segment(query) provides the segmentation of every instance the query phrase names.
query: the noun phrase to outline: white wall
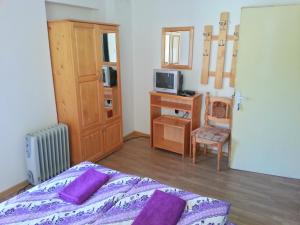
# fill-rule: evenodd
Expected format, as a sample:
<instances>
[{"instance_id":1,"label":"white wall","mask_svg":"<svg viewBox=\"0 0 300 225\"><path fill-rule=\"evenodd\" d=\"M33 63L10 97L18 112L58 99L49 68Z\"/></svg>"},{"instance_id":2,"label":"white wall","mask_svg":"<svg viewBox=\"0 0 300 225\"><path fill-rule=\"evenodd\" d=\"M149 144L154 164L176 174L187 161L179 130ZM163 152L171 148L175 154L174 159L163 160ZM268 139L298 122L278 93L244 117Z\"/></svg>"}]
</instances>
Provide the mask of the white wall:
<instances>
[{"instance_id":1,"label":"white wall","mask_svg":"<svg viewBox=\"0 0 300 225\"><path fill-rule=\"evenodd\" d=\"M0 42L0 75L1 79L0 86L0 122L1 126L0 133L0 192L26 179L26 172L24 148L24 137L26 133L47 126L56 122L56 116L54 96L49 53L47 30L44 1L29 0L25 1L11 0L2 0L0 3L0 25L1 29Z\"/></svg>"},{"instance_id":2,"label":"white wall","mask_svg":"<svg viewBox=\"0 0 300 225\"><path fill-rule=\"evenodd\" d=\"M149 113L149 96L148 92L153 89L152 79L152 74L153 68L160 68L161 28L167 26L195 26L193 70L184 72L184 88L189 89L196 90L202 93L209 91L214 95L227 96L231 96L234 90L229 87L229 80L225 78L224 88L220 90L214 89L214 78L209 78L209 85L200 85L200 75L202 58L203 40L202 34L204 25L214 25L214 33L218 33L218 25L220 13L224 11L230 12L229 34L232 34L235 25L240 23L240 15L241 7L246 6L278 4L299 3L299 1L279 0L233 0L229 1L223 0L212 0L208 1L190 0L186 1L178 0L132 0L133 4L133 45L134 97L134 129L148 134L150 130ZM230 64L230 58L227 58L227 64ZM229 65L226 70L231 70ZM212 63L213 70L215 63ZM229 50L228 55L232 54Z\"/></svg>"},{"instance_id":3,"label":"white wall","mask_svg":"<svg viewBox=\"0 0 300 225\"><path fill-rule=\"evenodd\" d=\"M60 2L61 1L56 0L54 3L50 1L46 1L46 12L47 20L64 19L71 19L69 18L81 20L98 21L105 21L105 2L100 0L99 4L99 9L89 8L81 6L73 5L68 5L55 2ZM101 1L102 4L100 4Z\"/></svg>"},{"instance_id":4,"label":"white wall","mask_svg":"<svg viewBox=\"0 0 300 225\"><path fill-rule=\"evenodd\" d=\"M209 91L214 95L225 96L232 96L234 89L229 87L229 79L224 78L224 89L214 89L214 78L209 78L209 85L200 85L200 75L202 58L203 40L202 34L204 25L214 25L214 33L218 33L218 25L220 13L224 11L230 11L229 34L233 33L235 25L240 23L240 15L241 7L277 4L289 4L300 3L296 0L292 1L288 0L246 0L242 1L236 0L229 1L221 0L202 1L194 0L185 1L177 0L104 0L98 1L94 0L73 2L66 0L45 0L48 2L53 2L78 6L81 7L66 6L49 3L47 5L47 15L48 19L53 19L70 17L81 19L95 20L116 23L120 24L121 69L122 77L123 113L124 123L124 133L125 135L134 130L149 133L150 129L149 116L149 97L148 92L153 89L152 79L152 74L153 68L160 68L161 28L165 26L195 26L194 46L193 71L184 71L184 88L189 89L196 90L202 93ZM228 48L225 70L230 72L232 43L229 43ZM215 70L216 62L214 52L211 64L211 70ZM216 52L216 44L214 44L212 49ZM202 119L204 111L202 109Z\"/></svg>"},{"instance_id":5,"label":"white wall","mask_svg":"<svg viewBox=\"0 0 300 225\"><path fill-rule=\"evenodd\" d=\"M67 5L72 6L84 8L91 9L95 9L97 10L102 8L99 8L99 2L103 2L106 0L45 0L47 4L48 3L55 3Z\"/></svg>"},{"instance_id":6,"label":"white wall","mask_svg":"<svg viewBox=\"0 0 300 225\"><path fill-rule=\"evenodd\" d=\"M79 19L95 20L118 23L121 25L121 60L124 130L124 135L134 130L149 133L149 97L148 92L152 90L152 69L160 67L160 44L161 28L165 26L195 26L195 37L193 70L185 72L185 88L197 90L203 93L209 91L218 95L230 96L233 91L228 85L228 80L225 80L224 89L216 91L213 87L213 78L207 86L200 85L200 80L202 41L202 31L204 25L211 24L215 26L215 33L217 30L220 11L230 11L230 33L232 33L234 25L239 23L241 7L266 4L281 4L300 3L300 0L246 0L242 1L236 0L229 1L221 0L202 1L194 0L185 1L177 0L84 0L47 0L47 18L52 19L71 17ZM0 152L0 191L16 184L26 179L26 174L24 157L24 134L56 122L56 115L49 52L46 19L45 1L0 0L0 25L1 29L0 42L0 74L1 78L0 89L0 141L1 145Z\"/></svg>"}]
</instances>

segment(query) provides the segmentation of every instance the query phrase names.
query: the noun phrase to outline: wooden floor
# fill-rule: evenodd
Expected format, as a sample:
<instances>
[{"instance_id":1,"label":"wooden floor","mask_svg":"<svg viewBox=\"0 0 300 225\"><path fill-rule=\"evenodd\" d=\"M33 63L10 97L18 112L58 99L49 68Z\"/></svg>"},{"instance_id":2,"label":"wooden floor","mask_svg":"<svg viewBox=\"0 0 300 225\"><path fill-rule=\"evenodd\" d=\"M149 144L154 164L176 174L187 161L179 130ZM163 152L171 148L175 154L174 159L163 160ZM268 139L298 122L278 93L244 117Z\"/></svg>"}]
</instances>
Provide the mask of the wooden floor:
<instances>
[{"instance_id":1,"label":"wooden floor","mask_svg":"<svg viewBox=\"0 0 300 225\"><path fill-rule=\"evenodd\" d=\"M202 195L224 200L228 201L232 204L230 218L231 221L239 225L300 225L300 180L290 179L248 172L233 170L227 170L220 172L216 172L216 159L213 155L198 159L197 165L192 164L191 158L186 158L182 160L181 156L161 150L152 150L149 146L149 139L141 138L143 139L135 139L125 143L121 150L106 158L100 161L99 164L124 172L141 176L145 176L153 178L163 183ZM222 163L226 165L226 159Z\"/></svg>"}]
</instances>

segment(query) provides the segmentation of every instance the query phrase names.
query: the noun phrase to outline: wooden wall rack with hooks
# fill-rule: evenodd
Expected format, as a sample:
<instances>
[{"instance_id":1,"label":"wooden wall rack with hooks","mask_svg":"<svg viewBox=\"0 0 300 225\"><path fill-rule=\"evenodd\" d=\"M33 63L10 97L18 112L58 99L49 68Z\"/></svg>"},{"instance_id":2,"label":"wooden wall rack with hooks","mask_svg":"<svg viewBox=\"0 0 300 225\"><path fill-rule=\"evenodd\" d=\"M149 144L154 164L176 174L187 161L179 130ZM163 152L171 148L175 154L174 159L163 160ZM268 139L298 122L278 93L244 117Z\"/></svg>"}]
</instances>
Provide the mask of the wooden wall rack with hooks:
<instances>
[{"instance_id":1,"label":"wooden wall rack with hooks","mask_svg":"<svg viewBox=\"0 0 300 225\"><path fill-rule=\"evenodd\" d=\"M204 35L203 55L201 77L201 84L208 84L209 76L215 76L215 88L220 89L223 87L223 77L230 77L230 87L235 87L236 67L238 50L239 44L238 46L239 36L239 25L235 25L235 31L233 35L228 35L228 30L229 12L222 12L220 17L219 28L219 35L213 35L213 26L207 24L204 28L203 37ZM233 41L232 61L231 66L231 72L224 72L226 49L228 40L229 41ZM211 49L212 41L218 41L217 62L216 71L209 71L211 54Z\"/></svg>"}]
</instances>

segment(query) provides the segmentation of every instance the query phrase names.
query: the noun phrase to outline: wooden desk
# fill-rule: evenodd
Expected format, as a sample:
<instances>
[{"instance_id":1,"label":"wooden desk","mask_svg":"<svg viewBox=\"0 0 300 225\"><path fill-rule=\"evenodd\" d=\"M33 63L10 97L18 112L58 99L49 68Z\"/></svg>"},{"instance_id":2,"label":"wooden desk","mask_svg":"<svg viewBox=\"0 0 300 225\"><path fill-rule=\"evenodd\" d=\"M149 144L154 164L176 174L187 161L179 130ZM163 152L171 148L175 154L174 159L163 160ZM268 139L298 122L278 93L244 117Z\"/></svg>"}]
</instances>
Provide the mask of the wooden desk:
<instances>
[{"instance_id":1,"label":"wooden desk","mask_svg":"<svg viewBox=\"0 0 300 225\"><path fill-rule=\"evenodd\" d=\"M189 97L185 97L172 94L163 93L155 92L150 92L150 111L151 143L151 147L158 147L184 155L188 152L191 157L191 137L190 133L194 130L200 127L200 120L202 101L202 94L197 93L193 96ZM162 116L162 109L166 109L177 110L189 113L191 117L187 118L182 118L174 116ZM158 128L154 129L154 122L157 126L158 124L164 125L165 129L168 129L167 132L157 132ZM162 135L168 134L167 137ZM184 132L187 128L188 132ZM154 135L156 140L154 143ZM181 131L177 130L181 128ZM184 139L187 137L187 140Z\"/></svg>"}]
</instances>

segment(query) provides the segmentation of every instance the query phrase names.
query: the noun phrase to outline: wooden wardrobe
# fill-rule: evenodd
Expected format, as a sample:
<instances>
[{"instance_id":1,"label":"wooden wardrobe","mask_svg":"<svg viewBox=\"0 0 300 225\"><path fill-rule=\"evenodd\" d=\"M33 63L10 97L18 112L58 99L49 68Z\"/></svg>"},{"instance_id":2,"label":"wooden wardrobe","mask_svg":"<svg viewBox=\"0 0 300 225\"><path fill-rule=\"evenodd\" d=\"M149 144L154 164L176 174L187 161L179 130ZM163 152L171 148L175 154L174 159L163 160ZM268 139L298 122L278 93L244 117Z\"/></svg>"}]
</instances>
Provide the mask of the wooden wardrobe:
<instances>
[{"instance_id":1,"label":"wooden wardrobe","mask_svg":"<svg viewBox=\"0 0 300 225\"><path fill-rule=\"evenodd\" d=\"M57 21L48 21L48 27L51 57L58 121L69 125L71 154L71 163L76 164L86 160L94 162L106 156L121 147L123 141L122 126L121 82L120 75L119 38L118 25L69 20L61 20ZM105 75L113 73L116 75L116 83L109 85L104 81ZM114 71L106 73L104 71Z\"/></svg>"}]
</instances>

